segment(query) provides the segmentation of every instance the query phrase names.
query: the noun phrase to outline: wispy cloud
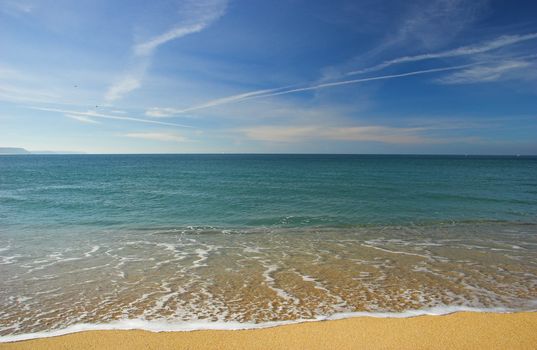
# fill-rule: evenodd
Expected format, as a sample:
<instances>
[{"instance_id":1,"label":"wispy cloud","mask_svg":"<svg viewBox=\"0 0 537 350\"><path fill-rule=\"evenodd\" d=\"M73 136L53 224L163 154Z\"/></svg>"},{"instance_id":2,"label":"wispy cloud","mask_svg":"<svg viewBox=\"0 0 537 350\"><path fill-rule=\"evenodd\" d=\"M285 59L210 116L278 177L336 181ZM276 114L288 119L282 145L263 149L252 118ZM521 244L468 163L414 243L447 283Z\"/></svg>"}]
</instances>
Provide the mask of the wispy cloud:
<instances>
[{"instance_id":1,"label":"wispy cloud","mask_svg":"<svg viewBox=\"0 0 537 350\"><path fill-rule=\"evenodd\" d=\"M130 74L123 77L118 81L109 87L108 91L106 92L105 99L108 103L119 99L130 92L137 89L141 86L141 82L143 73L134 74Z\"/></svg>"},{"instance_id":2,"label":"wispy cloud","mask_svg":"<svg viewBox=\"0 0 537 350\"><path fill-rule=\"evenodd\" d=\"M498 81L504 79L510 76L510 74L527 68L534 65L533 62L526 60L506 60L483 66L475 66L449 75L436 80L442 84L467 84Z\"/></svg>"},{"instance_id":3,"label":"wispy cloud","mask_svg":"<svg viewBox=\"0 0 537 350\"><path fill-rule=\"evenodd\" d=\"M435 139L421 135L420 133L428 129L420 128L401 128L382 126L325 126L321 125L317 126L289 126L259 126L241 129L238 131L245 134L247 138L258 141L279 142L302 142L306 140L328 140L343 141L366 142L379 142L393 144L407 144L438 143L443 141L439 139Z\"/></svg>"},{"instance_id":4,"label":"wispy cloud","mask_svg":"<svg viewBox=\"0 0 537 350\"><path fill-rule=\"evenodd\" d=\"M227 1L217 0L204 0L192 1L185 1L184 7L181 10L186 18L174 27L167 31L148 40L135 45L133 49L136 55L144 56L151 55L157 47L169 41L183 37L187 35L199 32L203 30L224 14L227 6Z\"/></svg>"},{"instance_id":5,"label":"wispy cloud","mask_svg":"<svg viewBox=\"0 0 537 350\"><path fill-rule=\"evenodd\" d=\"M194 33L199 32L207 27L208 23L197 23L192 25L187 26L183 26L177 27L150 40L146 42L141 43L134 46L134 51L136 55L145 56L152 54L155 49L159 46L171 40L177 39L190 34Z\"/></svg>"},{"instance_id":6,"label":"wispy cloud","mask_svg":"<svg viewBox=\"0 0 537 350\"><path fill-rule=\"evenodd\" d=\"M353 125L343 126L295 126L291 125L289 126L257 126L248 128L239 129L235 131L242 133L250 140L268 142L299 143L310 140L346 141L351 142L376 142L388 144L410 145L411 144L440 144L457 142L476 143L483 141L478 137L472 136L457 136L447 137L429 136L428 133L435 130L424 127L405 128L376 125L358 126Z\"/></svg>"},{"instance_id":7,"label":"wispy cloud","mask_svg":"<svg viewBox=\"0 0 537 350\"><path fill-rule=\"evenodd\" d=\"M400 50L407 50L411 48L418 51L426 50L431 51L451 44L455 38L461 34L475 22L487 14L489 0L413 0L415 1L396 2L397 12L396 16L390 18L390 11L386 11L385 1L372 1L378 9L372 13L373 17L378 16L386 35L376 46L341 64L334 66L325 67L322 71L322 81L339 79L351 70L356 70L355 67L361 67L371 65L366 62L378 62L379 55ZM362 10L366 13L370 12L367 7Z\"/></svg>"},{"instance_id":8,"label":"wispy cloud","mask_svg":"<svg viewBox=\"0 0 537 350\"><path fill-rule=\"evenodd\" d=\"M446 43L465 29L486 12L486 6L487 0L429 0L421 1L417 1L407 2L405 8L402 9L401 19L399 25L380 47L381 50L391 46L404 45L409 43L424 47L437 47Z\"/></svg>"},{"instance_id":9,"label":"wispy cloud","mask_svg":"<svg viewBox=\"0 0 537 350\"><path fill-rule=\"evenodd\" d=\"M189 140L185 137L181 135L174 133L160 132L140 132L138 133L129 133L122 135L125 137L142 139L155 141L176 142L188 142Z\"/></svg>"},{"instance_id":10,"label":"wispy cloud","mask_svg":"<svg viewBox=\"0 0 537 350\"><path fill-rule=\"evenodd\" d=\"M172 28L167 31L148 40L137 43L132 48L134 55L133 59L135 63L126 73L109 87L105 95L105 100L110 103L120 99L132 91L140 88L148 67L150 58L158 47L168 42L203 30L224 14L227 6L227 0L192 0L184 2L181 11L184 17L181 21Z\"/></svg>"},{"instance_id":11,"label":"wispy cloud","mask_svg":"<svg viewBox=\"0 0 537 350\"><path fill-rule=\"evenodd\" d=\"M411 56L404 56L389 60L370 67L358 70L351 71L345 74L348 75L353 75L371 72L378 71L397 64L421 61L435 59L474 55L483 53L525 41L537 39L537 33L528 33L530 34L516 35L504 35L483 43L473 45L463 46L450 50L438 52L422 54Z\"/></svg>"},{"instance_id":12,"label":"wispy cloud","mask_svg":"<svg viewBox=\"0 0 537 350\"><path fill-rule=\"evenodd\" d=\"M191 126L181 124L151 120L130 117L124 116L120 116L100 113L93 111L81 112L81 111L58 109L54 108L36 107L27 107L29 108L44 111L61 113L71 118L74 116L80 117L88 119L106 119L128 121L142 123L170 126L186 128L191 128Z\"/></svg>"}]
</instances>

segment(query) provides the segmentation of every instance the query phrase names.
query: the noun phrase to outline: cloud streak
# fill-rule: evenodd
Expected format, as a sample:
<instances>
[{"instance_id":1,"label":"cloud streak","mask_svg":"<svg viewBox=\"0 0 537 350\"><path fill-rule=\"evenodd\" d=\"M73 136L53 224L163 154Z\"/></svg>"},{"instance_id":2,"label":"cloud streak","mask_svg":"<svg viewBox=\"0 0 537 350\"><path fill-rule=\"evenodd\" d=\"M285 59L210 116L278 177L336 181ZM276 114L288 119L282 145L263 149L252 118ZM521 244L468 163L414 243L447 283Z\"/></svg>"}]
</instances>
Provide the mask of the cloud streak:
<instances>
[{"instance_id":1,"label":"cloud streak","mask_svg":"<svg viewBox=\"0 0 537 350\"><path fill-rule=\"evenodd\" d=\"M200 32L205 29L224 14L227 6L227 0L200 0L196 1L186 1L182 10L186 18L169 30L146 41L135 44L132 48L134 56L135 65L117 81L112 84L108 89L105 95L105 100L109 103L113 102L122 98L129 93L141 87L143 79L148 68L150 59L158 47L170 41L184 37L188 35Z\"/></svg>"},{"instance_id":2,"label":"cloud streak","mask_svg":"<svg viewBox=\"0 0 537 350\"><path fill-rule=\"evenodd\" d=\"M458 72L453 73L443 78L437 79L437 82L448 85L481 83L486 82L492 82L504 79L512 73L531 66L534 64L527 60L507 60L494 63L489 65L472 67Z\"/></svg>"},{"instance_id":3,"label":"cloud streak","mask_svg":"<svg viewBox=\"0 0 537 350\"><path fill-rule=\"evenodd\" d=\"M347 72L346 75L354 75L378 71L394 65L405 63L444 58L448 58L473 55L483 53L525 41L537 39L537 33L528 33L530 34L516 35L504 35L484 43L474 45L462 46L455 49L433 53L422 54L418 55L398 57L364 69Z\"/></svg>"},{"instance_id":4,"label":"cloud streak","mask_svg":"<svg viewBox=\"0 0 537 350\"><path fill-rule=\"evenodd\" d=\"M168 42L203 30L209 26L224 14L227 6L227 1L219 0L200 0L196 1L187 1L184 8L182 10L188 18L179 24L169 30L146 41L135 45L133 49L134 53L139 56L147 56L152 54L159 46Z\"/></svg>"},{"instance_id":5,"label":"cloud streak","mask_svg":"<svg viewBox=\"0 0 537 350\"><path fill-rule=\"evenodd\" d=\"M193 25L173 28L169 31L162 34L146 42L138 44L134 46L134 52L136 55L143 56L151 55L157 47L169 41L183 37L189 34L196 33L201 31L207 27L208 23L198 23Z\"/></svg>"},{"instance_id":6,"label":"cloud streak","mask_svg":"<svg viewBox=\"0 0 537 350\"><path fill-rule=\"evenodd\" d=\"M130 74L121 78L121 79L109 87L108 91L106 92L105 99L108 102L112 102L121 98L125 95L139 88L141 84L142 77L144 73L140 73L136 74Z\"/></svg>"}]
</instances>

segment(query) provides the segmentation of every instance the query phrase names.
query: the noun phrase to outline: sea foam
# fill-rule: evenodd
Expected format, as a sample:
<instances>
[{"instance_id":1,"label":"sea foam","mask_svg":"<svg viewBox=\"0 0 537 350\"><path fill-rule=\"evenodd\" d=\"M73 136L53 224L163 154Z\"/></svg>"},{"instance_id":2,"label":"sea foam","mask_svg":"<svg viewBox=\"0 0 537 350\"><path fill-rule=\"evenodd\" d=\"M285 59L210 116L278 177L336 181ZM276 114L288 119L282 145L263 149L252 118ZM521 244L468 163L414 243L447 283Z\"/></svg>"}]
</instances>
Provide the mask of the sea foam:
<instances>
[{"instance_id":1,"label":"sea foam","mask_svg":"<svg viewBox=\"0 0 537 350\"><path fill-rule=\"evenodd\" d=\"M14 342L33 339L53 337L86 331L109 330L141 330L153 332L182 332L204 330L243 330L268 328L292 324L320 321L336 320L359 317L386 318L408 318L428 315L435 316L445 315L460 312L512 313L520 310L505 308L478 308L459 306L439 306L431 308L416 310L410 310L403 312L348 312L338 313L326 316L320 316L310 319L302 319L283 321L277 321L257 323L245 323L233 321L226 322L222 321L217 322L203 321L198 320L194 321L178 322L159 320L146 320L141 318L131 319L124 319L106 323L82 323L69 326L65 328L41 332L12 335L0 337L0 343ZM523 311L537 311L536 309Z\"/></svg>"}]
</instances>

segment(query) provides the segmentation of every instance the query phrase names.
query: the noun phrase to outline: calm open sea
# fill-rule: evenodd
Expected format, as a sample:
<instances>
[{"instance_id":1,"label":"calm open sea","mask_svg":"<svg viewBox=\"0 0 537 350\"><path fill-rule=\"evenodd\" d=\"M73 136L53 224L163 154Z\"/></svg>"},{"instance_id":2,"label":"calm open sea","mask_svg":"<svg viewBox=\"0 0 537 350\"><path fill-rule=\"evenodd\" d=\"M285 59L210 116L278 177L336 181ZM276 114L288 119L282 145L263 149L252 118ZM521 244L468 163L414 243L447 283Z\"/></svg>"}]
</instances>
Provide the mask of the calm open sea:
<instances>
[{"instance_id":1,"label":"calm open sea","mask_svg":"<svg viewBox=\"0 0 537 350\"><path fill-rule=\"evenodd\" d=\"M363 314L401 316L469 309L488 310L527 310L537 308L537 157L383 156L337 155L99 155L39 156L0 156L0 341L97 328L189 329L254 327L302 320Z\"/></svg>"}]
</instances>

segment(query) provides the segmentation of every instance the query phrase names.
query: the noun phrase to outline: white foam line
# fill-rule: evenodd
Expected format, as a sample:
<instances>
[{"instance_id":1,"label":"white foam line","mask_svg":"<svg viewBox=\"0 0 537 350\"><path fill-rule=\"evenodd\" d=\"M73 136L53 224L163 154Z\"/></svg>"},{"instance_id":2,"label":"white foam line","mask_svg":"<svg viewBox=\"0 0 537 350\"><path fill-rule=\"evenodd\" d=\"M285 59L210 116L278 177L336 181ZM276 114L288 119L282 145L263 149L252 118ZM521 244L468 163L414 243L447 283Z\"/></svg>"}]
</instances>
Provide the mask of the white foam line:
<instances>
[{"instance_id":1,"label":"white foam line","mask_svg":"<svg viewBox=\"0 0 537 350\"><path fill-rule=\"evenodd\" d=\"M83 258L76 257L68 258L60 258L61 252L60 255L56 254L52 254L49 256L57 260L55 260L47 264L40 265L36 267L30 268L30 269L26 271L26 273L30 273L35 271L42 270L46 268L54 265L71 261L75 261ZM45 262L43 261L39 261L39 263L41 262Z\"/></svg>"},{"instance_id":2,"label":"white foam line","mask_svg":"<svg viewBox=\"0 0 537 350\"><path fill-rule=\"evenodd\" d=\"M527 310L520 310L505 308L482 308L464 307L460 306L454 307L444 306L418 310L410 310L403 312L352 312L338 313L327 316L319 316L312 319L302 319L286 321L275 321L260 323L244 323L233 321L228 322L224 321L214 322L207 321L175 322L162 320L124 319L108 323L94 324L83 323L70 326L63 329L32 333L4 336L0 337L0 343L14 342L32 339L52 337L85 331L106 330L143 330L153 332L167 332L207 330L238 330L268 328L285 325L309 322L331 320L335 320L358 317L387 318L405 318L429 315L438 316L461 312L502 313L510 313L520 311L535 312L537 309Z\"/></svg>"},{"instance_id":3,"label":"white foam line","mask_svg":"<svg viewBox=\"0 0 537 350\"><path fill-rule=\"evenodd\" d=\"M89 271L102 268L105 267L110 266L110 264L103 264L105 265L101 265L89 267L78 269L66 272L69 273L69 274L82 272Z\"/></svg>"},{"instance_id":4,"label":"white foam line","mask_svg":"<svg viewBox=\"0 0 537 350\"><path fill-rule=\"evenodd\" d=\"M1 261L0 264L1 265L5 265L12 264L17 262L16 258L22 257L22 255L18 254L16 254L12 256L0 256Z\"/></svg>"},{"instance_id":5,"label":"white foam line","mask_svg":"<svg viewBox=\"0 0 537 350\"><path fill-rule=\"evenodd\" d=\"M192 266L193 268L207 266L207 264L200 264L203 262L207 260L208 259L208 255L211 250L210 246L209 248L205 250L200 248L195 250L196 255L198 258L198 260L193 261Z\"/></svg>"},{"instance_id":6,"label":"white foam line","mask_svg":"<svg viewBox=\"0 0 537 350\"><path fill-rule=\"evenodd\" d=\"M100 248L100 246L96 245L94 246L93 246L91 250L88 252L84 253L84 256L87 257L91 257L93 253L97 252Z\"/></svg>"},{"instance_id":7,"label":"white foam line","mask_svg":"<svg viewBox=\"0 0 537 350\"><path fill-rule=\"evenodd\" d=\"M308 275L304 275L299 272L300 271L294 270L295 273L301 277L303 281L313 283L314 287L316 289L324 291L327 295L329 297L333 298L338 301L333 305L337 308L347 307L347 302L342 298L338 295L334 294L328 289L320 282L316 279Z\"/></svg>"},{"instance_id":8,"label":"white foam line","mask_svg":"<svg viewBox=\"0 0 537 350\"><path fill-rule=\"evenodd\" d=\"M408 255L412 256L416 256L428 259L432 259L431 258L430 256L414 253L399 251L394 251L379 247L373 245L367 244L362 243L361 245L365 247L376 249L385 252L395 254Z\"/></svg>"},{"instance_id":9,"label":"white foam line","mask_svg":"<svg viewBox=\"0 0 537 350\"><path fill-rule=\"evenodd\" d=\"M274 272L278 271L279 267L276 265L270 265L268 266L263 266L267 269L263 272L263 276L266 283L267 287L274 291L279 297L285 300L293 302L295 304L299 304L300 300L291 295L284 290L275 286L275 279L270 275Z\"/></svg>"},{"instance_id":10,"label":"white foam line","mask_svg":"<svg viewBox=\"0 0 537 350\"><path fill-rule=\"evenodd\" d=\"M10 249L11 248L11 244L9 242L8 245L4 247L2 247L0 248L0 252L2 252Z\"/></svg>"}]
</instances>

